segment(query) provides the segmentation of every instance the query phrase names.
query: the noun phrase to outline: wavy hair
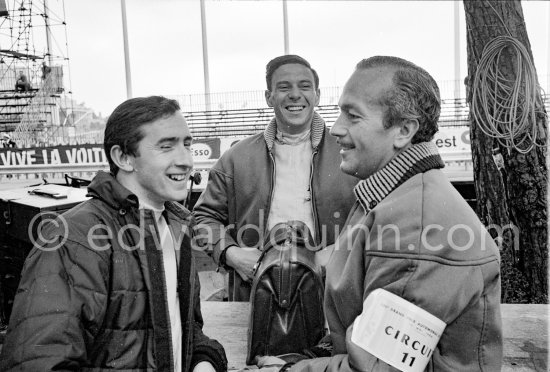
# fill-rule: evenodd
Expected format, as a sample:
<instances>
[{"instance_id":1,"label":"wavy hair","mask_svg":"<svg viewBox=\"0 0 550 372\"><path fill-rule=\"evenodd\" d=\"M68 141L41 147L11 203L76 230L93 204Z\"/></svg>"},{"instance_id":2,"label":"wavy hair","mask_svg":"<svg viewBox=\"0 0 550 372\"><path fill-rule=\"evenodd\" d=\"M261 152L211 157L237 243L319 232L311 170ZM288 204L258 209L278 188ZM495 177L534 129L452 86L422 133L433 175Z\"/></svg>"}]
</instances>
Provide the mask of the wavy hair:
<instances>
[{"instance_id":1,"label":"wavy hair","mask_svg":"<svg viewBox=\"0 0 550 372\"><path fill-rule=\"evenodd\" d=\"M275 71L280 67L287 64L300 64L310 69L314 77L315 89L319 89L319 77L317 73L311 66L309 62L303 58L297 55L284 55L275 58L268 62L266 66L266 78L267 90L270 91L272 90L272 77Z\"/></svg>"},{"instance_id":2,"label":"wavy hair","mask_svg":"<svg viewBox=\"0 0 550 372\"><path fill-rule=\"evenodd\" d=\"M118 168L112 160L110 153L112 147L116 145L120 146L124 154L137 156L138 144L143 138L143 134L140 129L142 126L172 115L180 110L180 105L176 100L170 99L160 96L150 96L148 97L140 97L129 99L118 106L109 117L106 124L104 135L104 149L110 168L111 173L116 176L118 172Z\"/></svg>"},{"instance_id":3,"label":"wavy hair","mask_svg":"<svg viewBox=\"0 0 550 372\"><path fill-rule=\"evenodd\" d=\"M409 61L397 57L387 56L375 56L359 62L356 66L356 70L380 67L387 67L395 70L392 80L394 86L380 98L379 103L387 108L384 119L384 126L388 128L398 124L405 120L418 120L419 129L412 139L413 144L421 142L431 141L438 130L438 123L441 107L440 91L437 84L431 75L425 70Z\"/></svg>"}]
</instances>

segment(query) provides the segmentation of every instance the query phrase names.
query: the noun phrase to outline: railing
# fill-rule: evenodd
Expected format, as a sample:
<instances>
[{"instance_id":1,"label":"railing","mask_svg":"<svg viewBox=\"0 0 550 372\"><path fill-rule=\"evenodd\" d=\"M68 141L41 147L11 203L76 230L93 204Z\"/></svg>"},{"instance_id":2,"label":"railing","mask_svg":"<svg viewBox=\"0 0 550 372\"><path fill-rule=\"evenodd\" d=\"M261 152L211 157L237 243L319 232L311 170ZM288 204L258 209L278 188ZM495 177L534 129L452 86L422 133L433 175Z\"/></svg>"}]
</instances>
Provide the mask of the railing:
<instances>
[{"instance_id":1,"label":"railing","mask_svg":"<svg viewBox=\"0 0 550 372\"><path fill-rule=\"evenodd\" d=\"M184 112L217 111L254 109L266 106L265 95L265 90L258 90L254 91L240 91L213 93L207 94L172 95L168 96L178 101L181 107ZM320 89L321 92L319 106L331 105L337 105L340 96L342 92L342 87L324 87Z\"/></svg>"},{"instance_id":2,"label":"railing","mask_svg":"<svg viewBox=\"0 0 550 372\"><path fill-rule=\"evenodd\" d=\"M170 95L170 98L176 99L180 104L184 112L213 111L251 109L266 106L264 90L249 91L219 92L207 94ZM465 88L463 81L447 80L442 81L438 81L442 99L446 101L453 100L457 97L465 97ZM342 87L321 87L320 105L336 105L342 92ZM550 91L550 75L538 75L539 84L543 87L548 87Z\"/></svg>"},{"instance_id":3,"label":"railing","mask_svg":"<svg viewBox=\"0 0 550 372\"><path fill-rule=\"evenodd\" d=\"M0 91L5 92L14 91L16 82L20 71L24 72L29 81L31 88L35 90L42 85L43 77L43 73L40 65L30 66L11 66L4 64L0 64ZM54 88L60 92L63 91L63 66L50 66L50 70L49 74L54 76L53 80Z\"/></svg>"},{"instance_id":4,"label":"railing","mask_svg":"<svg viewBox=\"0 0 550 372\"><path fill-rule=\"evenodd\" d=\"M266 126L274 115L272 108L266 107L261 108L249 108L203 111L192 111L185 114L192 134L197 138L240 136L245 136L254 134L263 131ZM464 97L459 99L442 99L441 111L439 122L439 127L458 127L469 126L469 107ZM316 109L319 114L325 119L327 126L331 127L338 117L339 113L339 108L337 104L321 104ZM542 96L547 113L550 110L550 94Z\"/></svg>"},{"instance_id":5,"label":"railing","mask_svg":"<svg viewBox=\"0 0 550 372\"><path fill-rule=\"evenodd\" d=\"M251 135L263 131L274 115L273 109L268 107L263 108L209 111L190 112L185 115L190 128L191 133L197 138L241 136ZM463 98L458 100L445 100L442 104L442 111L439 123L441 127L469 126L468 118L469 112L468 106ZM320 105L315 109L324 119L328 127L331 127L338 117L340 112L338 105L334 104L332 105Z\"/></svg>"}]
</instances>

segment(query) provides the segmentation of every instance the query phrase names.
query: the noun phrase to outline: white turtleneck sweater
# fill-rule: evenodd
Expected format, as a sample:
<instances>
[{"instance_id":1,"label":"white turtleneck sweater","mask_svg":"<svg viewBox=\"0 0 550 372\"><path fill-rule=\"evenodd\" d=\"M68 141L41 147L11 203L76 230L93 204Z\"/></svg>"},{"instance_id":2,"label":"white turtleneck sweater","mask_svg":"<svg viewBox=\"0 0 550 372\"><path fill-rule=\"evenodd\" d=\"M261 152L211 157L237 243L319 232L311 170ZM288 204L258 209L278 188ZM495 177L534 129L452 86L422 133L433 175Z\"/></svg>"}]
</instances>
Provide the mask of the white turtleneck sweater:
<instances>
[{"instance_id":1,"label":"white turtleneck sweater","mask_svg":"<svg viewBox=\"0 0 550 372\"><path fill-rule=\"evenodd\" d=\"M311 143L310 130L304 133L293 135L283 133L277 130L273 151L275 159L275 175L273 195L268 221L268 231L278 223L294 220L300 220L306 224L315 239L315 224L313 218L313 212L310 185L311 165L313 150Z\"/></svg>"}]
</instances>

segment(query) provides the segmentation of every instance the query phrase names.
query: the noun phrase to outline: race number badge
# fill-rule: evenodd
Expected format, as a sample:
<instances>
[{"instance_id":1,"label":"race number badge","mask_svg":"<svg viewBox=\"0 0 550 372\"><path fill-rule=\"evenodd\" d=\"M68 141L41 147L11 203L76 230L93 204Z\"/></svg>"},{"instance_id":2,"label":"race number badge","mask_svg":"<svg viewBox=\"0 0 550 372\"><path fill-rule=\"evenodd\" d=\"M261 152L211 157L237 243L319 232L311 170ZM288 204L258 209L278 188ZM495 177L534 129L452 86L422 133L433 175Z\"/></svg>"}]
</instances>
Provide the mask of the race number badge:
<instances>
[{"instance_id":1,"label":"race number badge","mask_svg":"<svg viewBox=\"0 0 550 372\"><path fill-rule=\"evenodd\" d=\"M376 289L364 300L363 311L356 319L353 326L351 341L355 344L384 362L404 372L422 372L428 363L439 340L446 326L444 322L426 311L396 295L382 289Z\"/></svg>"}]
</instances>

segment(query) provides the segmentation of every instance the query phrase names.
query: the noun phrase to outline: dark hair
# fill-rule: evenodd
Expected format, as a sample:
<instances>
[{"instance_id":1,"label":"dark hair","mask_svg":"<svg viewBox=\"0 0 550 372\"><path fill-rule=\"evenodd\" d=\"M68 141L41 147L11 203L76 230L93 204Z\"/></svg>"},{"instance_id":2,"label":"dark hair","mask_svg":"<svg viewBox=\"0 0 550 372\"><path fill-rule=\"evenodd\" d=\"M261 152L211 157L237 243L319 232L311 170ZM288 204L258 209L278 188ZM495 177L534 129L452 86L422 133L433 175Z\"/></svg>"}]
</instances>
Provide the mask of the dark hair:
<instances>
[{"instance_id":1,"label":"dark hair","mask_svg":"<svg viewBox=\"0 0 550 372\"><path fill-rule=\"evenodd\" d=\"M106 124L104 135L104 149L110 168L111 173L115 176L118 172L118 168L112 160L110 153L112 147L118 144L121 148L123 153L135 156L137 155L138 143L143 139L143 134L140 128L145 125L162 118L173 115L181 109L177 101L160 96L151 96L149 97L141 97L129 99L118 106L109 117Z\"/></svg>"},{"instance_id":2,"label":"dark hair","mask_svg":"<svg viewBox=\"0 0 550 372\"><path fill-rule=\"evenodd\" d=\"M427 71L409 61L397 57L387 56L375 56L368 59L364 59L357 64L356 69L364 69L380 67L388 67L395 70L392 80L394 86L381 98L379 103L387 107L384 119L384 126L388 128L399 123L405 119L417 119L420 127L412 140L413 144L432 140L438 129L438 122L441 106L440 92L437 83Z\"/></svg>"},{"instance_id":3,"label":"dark hair","mask_svg":"<svg viewBox=\"0 0 550 372\"><path fill-rule=\"evenodd\" d=\"M315 89L319 89L319 78L317 72L313 69L308 61L301 57L297 55L284 55L275 58L268 62L266 66L266 78L267 88L270 92L272 89L272 77L275 71L280 67L287 64L300 64L310 69L314 77Z\"/></svg>"}]
</instances>

